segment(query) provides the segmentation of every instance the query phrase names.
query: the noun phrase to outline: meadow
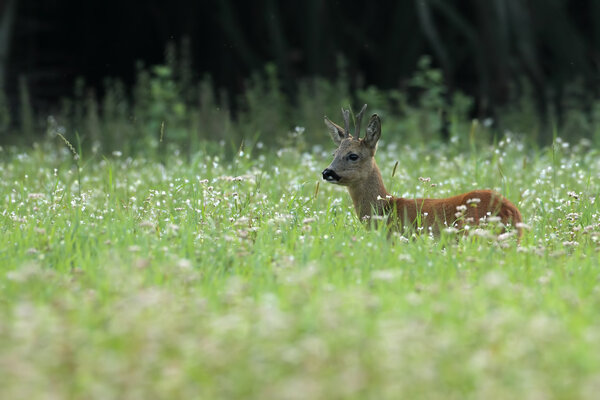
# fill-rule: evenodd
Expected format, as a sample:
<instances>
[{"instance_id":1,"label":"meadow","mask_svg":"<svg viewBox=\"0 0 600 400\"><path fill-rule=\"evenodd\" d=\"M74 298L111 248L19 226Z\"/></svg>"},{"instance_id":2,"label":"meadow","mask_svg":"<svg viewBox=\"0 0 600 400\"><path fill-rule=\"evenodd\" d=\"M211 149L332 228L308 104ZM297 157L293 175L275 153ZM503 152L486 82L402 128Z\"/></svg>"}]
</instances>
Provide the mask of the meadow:
<instances>
[{"instance_id":1,"label":"meadow","mask_svg":"<svg viewBox=\"0 0 600 400\"><path fill-rule=\"evenodd\" d=\"M15 117L0 97L0 134L10 138L0 146L0 389L1 399L259 399L431 399L596 398L600 388L600 275L598 265L600 245L600 102L583 105L575 84L558 125L539 120L526 90L498 112L499 119L470 120L473 99L456 92L448 99L440 73L424 58L407 92L367 87L352 91L342 67L337 82L317 78L298 82L298 96L293 102L282 91L273 65L249 80L235 114L225 94L213 87L208 77L197 83L172 55L165 65L141 70L131 94L118 81L109 81L101 99L78 82L73 98L63 100L59 111L40 123L22 86L20 114ZM321 172L330 162L334 148L323 122L323 113L338 121L340 106L366 103L383 118L383 131L376 158L389 192L402 197L445 197L477 188L492 188L520 207L527 228L520 244L485 228L466 232L444 231L442 236L388 234L384 228L369 230L356 218L347 190L322 182Z\"/></svg>"},{"instance_id":2,"label":"meadow","mask_svg":"<svg viewBox=\"0 0 600 400\"><path fill-rule=\"evenodd\" d=\"M446 231L441 238L388 236L384 229L367 230L356 218L346 190L321 182L320 171L329 164L334 144L327 144L326 129L309 133L300 128L281 135L290 141L277 149L248 141L228 157L225 143L206 143L186 158L172 145L160 157L119 153L104 155L67 146L60 137L43 139L30 146L5 146L0 152L0 237L0 397L7 399L84 398L88 399L257 398L300 399L372 398L485 399L528 398L568 399L596 397L600 387L600 276L597 262L600 248L599 153L589 140L569 143L556 137L550 146L533 148L512 133L487 144L452 137L447 143L405 144L386 137L385 123L377 159L389 190L397 196L443 197L475 188L493 188L520 206L527 228L520 245L482 231L465 235ZM302 138L308 134L324 136L323 144L312 145Z\"/></svg>"}]
</instances>

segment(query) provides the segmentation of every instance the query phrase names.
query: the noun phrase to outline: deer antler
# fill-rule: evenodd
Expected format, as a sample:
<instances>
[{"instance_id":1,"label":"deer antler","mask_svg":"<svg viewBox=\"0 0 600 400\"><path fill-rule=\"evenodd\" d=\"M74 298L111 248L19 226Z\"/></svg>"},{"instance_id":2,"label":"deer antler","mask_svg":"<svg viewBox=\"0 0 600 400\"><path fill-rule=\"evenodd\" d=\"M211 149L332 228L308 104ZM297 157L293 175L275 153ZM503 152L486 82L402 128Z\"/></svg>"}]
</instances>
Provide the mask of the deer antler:
<instances>
[{"instance_id":1,"label":"deer antler","mask_svg":"<svg viewBox=\"0 0 600 400\"><path fill-rule=\"evenodd\" d=\"M367 103L366 105L365 103L361 110L356 116L355 123L355 128L356 138L358 139L360 138L361 122L363 114L367 107Z\"/></svg>"},{"instance_id":2,"label":"deer antler","mask_svg":"<svg viewBox=\"0 0 600 400\"><path fill-rule=\"evenodd\" d=\"M342 107L342 113L344 122L345 132L346 137L349 137L350 135L350 128L349 119L350 111L348 110L344 110Z\"/></svg>"}]
</instances>

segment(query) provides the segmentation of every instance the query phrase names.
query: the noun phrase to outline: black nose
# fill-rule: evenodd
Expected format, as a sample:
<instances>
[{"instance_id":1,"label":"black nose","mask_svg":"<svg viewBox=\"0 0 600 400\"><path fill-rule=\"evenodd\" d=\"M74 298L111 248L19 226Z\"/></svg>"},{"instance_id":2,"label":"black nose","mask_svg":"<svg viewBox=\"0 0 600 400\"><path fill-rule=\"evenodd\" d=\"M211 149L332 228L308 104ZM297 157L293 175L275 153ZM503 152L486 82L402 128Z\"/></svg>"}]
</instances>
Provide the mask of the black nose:
<instances>
[{"instance_id":1,"label":"black nose","mask_svg":"<svg viewBox=\"0 0 600 400\"><path fill-rule=\"evenodd\" d=\"M328 168L322 172L323 178L325 180L331 182L339 181L341 179L340 176L335 173L336 172Z\"/></svg>"}]
</instances>

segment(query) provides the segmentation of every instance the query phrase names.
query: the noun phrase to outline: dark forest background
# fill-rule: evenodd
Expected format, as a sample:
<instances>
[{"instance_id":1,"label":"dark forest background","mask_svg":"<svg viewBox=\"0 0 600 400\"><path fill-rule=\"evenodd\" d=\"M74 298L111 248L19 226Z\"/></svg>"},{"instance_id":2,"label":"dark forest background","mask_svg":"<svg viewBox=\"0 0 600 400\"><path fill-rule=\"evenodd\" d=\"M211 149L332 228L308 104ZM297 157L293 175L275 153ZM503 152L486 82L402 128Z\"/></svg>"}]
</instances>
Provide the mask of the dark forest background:
<instances>
[{"instance_id":1,"label":"dark forest background","mask_svg":"<svg viewBox=\"0 0 600 400\"><path fill-rule=\"evenodd\" d=\"M253 74L269 65L278 80L278 89L293 105L303 79L318 76L334 82L342 73L347 82L350 101L356 100L356 90L373 87L383 90L414 91L414 77L423 55L431 55L431 62L424 67L441 71L444 87L442 97L450 101L452 94L459 91L473 99L468 111L471 117L502 118L500 110L526 95L532 100L532 109L542 122L551 119L560 125L571 102L576 101L582 112L592 113L600 92L600 0L414 0L373 2L309 0L299 2L210 0L198 1L172 0L121 1L39 0L0 0L0 86L11 114L18 114L26 95L35 115L46 115L61 107L61 99L74 95L77 80L98 99L105 95L109 80L123 82L124 93L130 93L144 67L165 63L165 51L171 42L188 65L187 83L196 82L209 75L217 97L224 96L233 116L245 106L238 97L247 91ZM11 126L18 124L19 118L12 118Z\"/></svg>"}]
</instances>

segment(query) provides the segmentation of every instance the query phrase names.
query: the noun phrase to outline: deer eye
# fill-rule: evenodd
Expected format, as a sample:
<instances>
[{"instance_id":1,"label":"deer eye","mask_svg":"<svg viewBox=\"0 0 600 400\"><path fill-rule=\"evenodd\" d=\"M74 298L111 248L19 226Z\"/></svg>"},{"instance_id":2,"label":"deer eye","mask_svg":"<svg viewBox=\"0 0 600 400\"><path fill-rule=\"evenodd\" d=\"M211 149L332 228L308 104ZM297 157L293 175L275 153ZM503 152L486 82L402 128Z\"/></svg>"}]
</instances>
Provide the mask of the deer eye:
<instances>
[{"instance_id":1,"label":"deer eye","mask_svg":"<svg viewBox=\"0 0 600 400\"><path fill-rule=\"evenodd\" d=\"M352 153L348 155L348 157L351 161L355 161L359 159L359 156L357 154L353 153Z\"/></svg>"}]
</instances>

